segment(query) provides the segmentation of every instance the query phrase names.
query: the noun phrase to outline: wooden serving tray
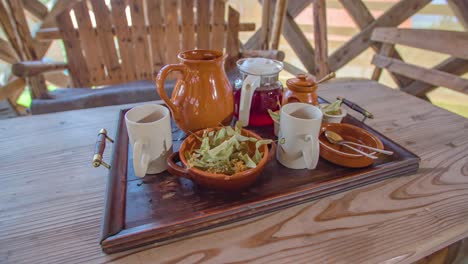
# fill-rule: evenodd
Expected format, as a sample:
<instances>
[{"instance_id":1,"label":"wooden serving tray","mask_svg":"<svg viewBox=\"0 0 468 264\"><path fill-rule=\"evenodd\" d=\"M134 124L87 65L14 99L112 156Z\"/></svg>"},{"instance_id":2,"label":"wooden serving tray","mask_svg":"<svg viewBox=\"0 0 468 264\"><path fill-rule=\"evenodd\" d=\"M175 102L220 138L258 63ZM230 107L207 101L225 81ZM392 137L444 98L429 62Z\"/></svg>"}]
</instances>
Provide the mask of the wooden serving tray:
<instances>
[{"instance_id":1,"label":"wooden serving tray","mask_svg":"<svg viewBox=\"0 0 468 264\"><path fill-rule=\"evenodd\" d=\"M334 194L389 178L417 171L419 166L419 158L412 153L353 117L348 115L343 122L352 124L372 132L382 140L386 149L394 151L394 155L390 157L381 156L371 167L360 169L353 169L341 167L320 159L316 170L292 170L284 167L274 160L268 164L256 183L251 188L239 193L221 193L200 188L187 179L173 176L167 172L156 175L148 175L142 180L134 175L131 150L123 116L128 109L120 111L117 131L108 180L106 204L102 226L101 246L104 252L112 253L201 231L270 212ZM173 143L174 151L178 150L185 135L173 125ZM251 128L263 137L274 138L272 127Z\"/></svg>"}]
</instances>

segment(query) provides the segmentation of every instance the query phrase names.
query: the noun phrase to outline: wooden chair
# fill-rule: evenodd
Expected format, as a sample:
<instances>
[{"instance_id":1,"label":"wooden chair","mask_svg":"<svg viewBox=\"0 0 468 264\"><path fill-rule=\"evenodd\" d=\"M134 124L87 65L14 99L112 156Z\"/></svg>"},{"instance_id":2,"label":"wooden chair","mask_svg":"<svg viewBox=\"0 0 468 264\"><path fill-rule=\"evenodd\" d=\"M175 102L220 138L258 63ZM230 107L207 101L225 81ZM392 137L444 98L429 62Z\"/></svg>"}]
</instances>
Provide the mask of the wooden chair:
<instances>
[{"instance_id":1,"label":"wooden chair","mask_svg":"<svg viewBox=\"0 0 468 264\"><path fill-rule=\"evenodd\" d=\"M226 70L229 71L234 68L236 60L242 57L261 56L284 60L284 53L276 50L241 50L239 32L242 28L239 19L239 13L229 6L227 18L225 16L225 0L202 1L190 0L174 0L148 1L143 6L143 0L111 0L108 7L105 0L84 0L78 2L56 17L60 35L63 40L67 56L67 63L47 63L40 61L23 61L12 66L14 74L21 77L32 77L48 71L68 69L72 81L73 89L63 89L53 94L54 99L42 100L33 100L32 113L51 112L106 105L119 104L158 99L153 80L160 68L166 64L178 62L177 55L181 50L198 49L207 49L224 50L228 55ZM88 89L92 87L121 84L103 89ZM126 13L128 8L130 15L128 22ZM93 25L93 13L96 26Z\"/></svg>"},{"instance_id":2,"label":"wooden chair","mask_svg":"<svg viewBox=\"0 0 468 264\"><path fill-rule=\"evenodd\" d=\"M433 88L440 86L464 93L468 95L468 80L458 76L468 70L468 32L449 31L441 30L411 29L387 28L376 28L373 32L371 37L372 41L381 42L382 44L379 54L374 55L372 62L376 67L373 74L372 79L378 81L383 69L416 80L405 87L400 88L406 92L418 96L424 96L427 91ZM403 45L416 48L447 54L453 56L451 69L446 69L449 71L442 71L434 68L430 69L408 63L396 58L390 58L393 54L395 44Z\"/></svg>"}]
</instances>

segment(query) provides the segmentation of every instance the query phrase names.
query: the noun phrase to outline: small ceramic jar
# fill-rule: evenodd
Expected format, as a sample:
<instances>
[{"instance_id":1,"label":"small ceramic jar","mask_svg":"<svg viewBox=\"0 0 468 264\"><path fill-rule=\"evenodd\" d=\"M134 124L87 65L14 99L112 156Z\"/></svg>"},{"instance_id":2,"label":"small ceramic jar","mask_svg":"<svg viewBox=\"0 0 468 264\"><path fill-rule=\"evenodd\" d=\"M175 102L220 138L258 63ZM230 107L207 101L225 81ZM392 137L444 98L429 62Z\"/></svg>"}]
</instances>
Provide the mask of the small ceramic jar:
<instances>
[{"instance_id":1,"label":"small ceramic jar","mask_svg":"<svg viewBox=\"0 0 468 264\"><path fill-rule=\"evenodd\" d=\"M341 123L342 119L347 115L347 112L345 108L344 107L340 107L341 114L339 115L330 115L322 111L323 115L323 122L326 123ZM326 106L329 104L320 104L320 108L321 110Z\"/></svg>"},{"instance_id":2,"label":"small ceramic jar","mask_svg":"<svg viewBox=\"0 0 468 264\"><path fill-rule=\"evenodd\" d=\"M299 102L311 104L317 106L318 104L318 100L316 92L317 88L316 83L312 80L308 78L306 74L299 74L294 78L288 79L286 83L287 87L283 93L282 105L289 103L295 102Z\"/></svg>"}]
</instances>

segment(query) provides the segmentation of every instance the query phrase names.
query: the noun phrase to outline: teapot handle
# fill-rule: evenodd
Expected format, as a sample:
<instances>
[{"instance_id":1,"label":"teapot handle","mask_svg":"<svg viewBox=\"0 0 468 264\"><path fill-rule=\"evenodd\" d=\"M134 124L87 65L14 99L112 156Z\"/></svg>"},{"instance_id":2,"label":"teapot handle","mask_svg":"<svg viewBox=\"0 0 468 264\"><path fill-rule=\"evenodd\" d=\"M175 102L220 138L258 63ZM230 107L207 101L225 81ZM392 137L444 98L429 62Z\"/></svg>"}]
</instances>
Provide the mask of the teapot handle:
<instances>
[{"instance_id":1,"label":"teapot handle","mask_svg":"<svg viewBox=\"0 0 468 264\"><path fill-rule=\"evenodd\" d=\"M181 64L169 64L162 68L159 72L156 78L156 87L157 91L161 98L173 112L174 115L178 115L179 111L179 108L175 105L174 104L167 95L166 90L165 92L164 82L166 79L168 74L169 74L174 71L178 71L182 73L183 74L183 78L184 80L187 73L187 69L185 65ZM179 85L176 83L175 88ZM181 80L176 81L180 83Z\"/></svg>"}]
</instances>

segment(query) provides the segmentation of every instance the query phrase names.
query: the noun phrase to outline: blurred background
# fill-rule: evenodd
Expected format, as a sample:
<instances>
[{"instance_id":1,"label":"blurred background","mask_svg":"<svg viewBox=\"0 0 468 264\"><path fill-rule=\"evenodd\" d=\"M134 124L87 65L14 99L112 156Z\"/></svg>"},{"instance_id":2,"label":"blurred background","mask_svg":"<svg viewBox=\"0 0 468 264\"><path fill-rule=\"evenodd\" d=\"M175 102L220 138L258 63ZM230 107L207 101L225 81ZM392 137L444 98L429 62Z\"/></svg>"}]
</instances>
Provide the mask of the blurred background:
<instances>
[{"instance_id":1,"label":"blurred background","mask_svg":"<svg viewBox=\"0 0 468 264\"><path fill-rule=\"evenodd\" d=\"M428 5L398 27L403 28L439 29L460 31L464 30L445 0L434 0ZM328 45L329 55L360 31L349 15L343 8L338 0L327 0ZM428 94L429 99L433 104L468 118L468 95L444 88L437 88ZM370 48L336 72L338 77L370 78L374 68L370 63L374 52ZM396 48L402 56L406 62L430 68L448 57L447 55L397 45ZM257 29L261 24L262 7L259 1L241 0L228 0L227 3L239 11L241 15L241 22L255 22ZM294 19L309 40L313 44L313 31L312 4ZM376 19L399 0L363 0L365 4ZM62 42L56 39L50 48L44 60L57 61L64 61L65 53ZM299 68L304 69L303 65L286 41L281 39L279 49L286 53L286 61ZM10 77L11 66L0 59L0 85L4 85ZM18 103L27 107L32 102L27 88L18 99ZM384 70L380 81L388 86L393 88L398 87ZM39 28L39 20L35 20L34 16L28 16L28 22L33 33ZM241 32L241 40L245 43L254 32ZM40 0L50 9L57 0ZM292 76L283 70L281 77L283 82ZM53 90L57 86L49 83L48 89ZM6 39L4 33L0 31L0 37ZM468 78L468 74L464 74L463 78ZM58 80L56 84L62 84ZM68 85L63 82L63 86Z\"/></svg>"}]
</instances>

